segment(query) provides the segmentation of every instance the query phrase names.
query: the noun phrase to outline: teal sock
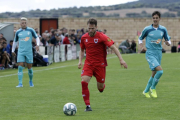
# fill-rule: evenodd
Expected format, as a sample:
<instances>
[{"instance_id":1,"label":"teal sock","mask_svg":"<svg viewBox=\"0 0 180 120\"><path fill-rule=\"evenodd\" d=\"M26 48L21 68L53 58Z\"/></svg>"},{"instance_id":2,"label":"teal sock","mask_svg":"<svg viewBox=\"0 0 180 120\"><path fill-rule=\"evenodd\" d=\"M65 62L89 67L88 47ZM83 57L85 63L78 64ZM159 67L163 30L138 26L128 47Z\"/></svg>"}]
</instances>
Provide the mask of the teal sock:
<instances>
[{"instance_id":1,"label":"teal sock","mask_svg":"<svg viewBox=\"0 0 180 120\"><path fill-rule=\"evenodd\" d=\"M150 87L152 86L153 78L152 76L151 76L144 91L145 93L149 92Z\"/></svg>"},{"instance_id":2,"label":"teal sock","mask_svg":"<svg viewBox=\"0 0 180 120\"><path fill-rule=\"evenodd\" d=\"M152 84L151 89L155 89L156 85L158 84L159 80L163 73L163 70L159 70L161 71L157 71L154 77Z\"/></svg>"},{"instance_id":3,"label":"teal sock","mask_svg":"<svg viewBox=\"0 0 180 120\"><path fill-rule=\"evenodd\" d=\"M33 77L33 72L32 68L30 69L28 69L29 81L32 81Z\"/></svg>"},{"instance_id":4,"label":"teal sock","mask_svg":"<svg viewBox=\"0 0 180 120\"><path fill-rule=\"evenodd\" d=\"M18 76L19 84L22 84L23 72L23 67L22 66L18 66Z\"/></svg>"}]
</instances>

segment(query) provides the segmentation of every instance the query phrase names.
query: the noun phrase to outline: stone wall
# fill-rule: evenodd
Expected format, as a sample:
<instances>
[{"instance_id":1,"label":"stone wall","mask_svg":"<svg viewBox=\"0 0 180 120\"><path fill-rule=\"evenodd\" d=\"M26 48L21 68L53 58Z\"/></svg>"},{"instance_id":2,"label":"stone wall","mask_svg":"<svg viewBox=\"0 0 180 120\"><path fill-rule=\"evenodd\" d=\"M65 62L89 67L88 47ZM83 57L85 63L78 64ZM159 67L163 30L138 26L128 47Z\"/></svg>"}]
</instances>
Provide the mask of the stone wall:
<instances>
[{"instance_id":1,"label":"stone wall","mask_svg":"<svg viewBox=\"0 0 180 120\"><path fill-rule=\"evenodd\" d=\"M132 39L137 40L137 31L141 31L140 32L144 29L144 27L149 25L152 24L152 19L150 18L119 18L98 18L98 29L101 30L105 29L107 30L107 34L110 38L114 40L117 46L125 39L134 40ZM179 35L180 29L180 18L162 18L160 22L160 24L166 27L168 31L168 33L171 37L171 41L176 41L180 41L180 33ZM68 29L76 29L87 28L87 22L88 18L59 18L58 22L59 28L65 27ZM38 28L40 27L39 18L29 18L28 21L28 26L34 28ZM19 19L12 18L8 19L4 19L0 18L0 22L19 22ZM167 50L170 50L170 47L166 47L163 43L163 47ZM18 28L20 27L18 23L14 25ZM175 44L176 46L178 42L176 42Z\"/></svg>"}]
</instances>

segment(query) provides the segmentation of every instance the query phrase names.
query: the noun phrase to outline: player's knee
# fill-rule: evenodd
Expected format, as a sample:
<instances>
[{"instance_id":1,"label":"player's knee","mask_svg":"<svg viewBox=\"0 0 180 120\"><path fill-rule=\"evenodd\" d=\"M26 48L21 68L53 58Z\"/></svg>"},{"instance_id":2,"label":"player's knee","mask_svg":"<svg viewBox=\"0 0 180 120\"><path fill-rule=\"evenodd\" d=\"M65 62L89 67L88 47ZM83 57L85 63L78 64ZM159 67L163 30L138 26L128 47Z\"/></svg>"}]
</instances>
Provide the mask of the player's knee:
<instances>
[{"instance_id":1,"label":"player's knee","mask_svg":"<svg viewBox=\"0 0 180 120\"><path fill-rule=\"evenodd\" d=\"M157 71L156 74L159 74L160 77L163 73L163 70L159 70L161 71Z\"/></svg>"},{"instance_id":2,"label":"player's knee","mask_svg":"<svg viewBox=\"0 0 180 120\"><path fill-rule=\"evenodd\" d=\"M103 89L104 87L104 83L100 83L97 85L98 89Z\"/></svg>"}]
</instances>

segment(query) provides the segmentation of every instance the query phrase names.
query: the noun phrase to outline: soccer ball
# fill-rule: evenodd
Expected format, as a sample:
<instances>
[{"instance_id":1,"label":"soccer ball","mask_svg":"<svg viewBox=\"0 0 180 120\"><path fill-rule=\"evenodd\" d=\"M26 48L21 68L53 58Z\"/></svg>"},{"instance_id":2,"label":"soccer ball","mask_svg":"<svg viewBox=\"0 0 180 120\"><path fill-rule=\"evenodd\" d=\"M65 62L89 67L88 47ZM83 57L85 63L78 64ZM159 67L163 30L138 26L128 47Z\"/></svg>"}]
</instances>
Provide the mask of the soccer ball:
<instances>
[{"instance_id":1,"label":"soccer ball","mask_svg":"<svg viewBox=\"0 0 180 120\"><path fill-rule=\"evenodd\" d=\"M71 116L76 114L77 110L77 108L75 104L73 103L66 103L63 108L63 111L65 115Z\"/></svg>"}]
</instances>

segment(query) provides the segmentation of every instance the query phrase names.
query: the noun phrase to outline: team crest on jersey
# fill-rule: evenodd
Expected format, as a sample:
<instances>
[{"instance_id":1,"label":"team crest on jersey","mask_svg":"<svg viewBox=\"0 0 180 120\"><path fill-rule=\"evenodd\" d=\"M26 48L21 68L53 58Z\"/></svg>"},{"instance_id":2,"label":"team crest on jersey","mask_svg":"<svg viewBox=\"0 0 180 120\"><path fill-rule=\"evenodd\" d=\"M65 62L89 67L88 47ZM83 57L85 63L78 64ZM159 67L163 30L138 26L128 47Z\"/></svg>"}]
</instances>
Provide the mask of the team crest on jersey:
<instances>
[{"instance_id":1,"label":"team crest on jersey","mask_svg":"<svg viewBox=\"0 0 180 120\"><path fill-rule=\"evenodd\" d=\"M30 33L31 32L27 32L28 36Z\"/></svg>"},{"instance_id":2,"label":"team crest on jersey","mask_svg":"<svg viewBox=\"0 0 180 120\"><path fill-rule=\"evenodd\" d=\"M112 40L109 38L107 38L107 41L110 42Z\"/></svg>"},{"instance_id":3,"label":"team crest on jersey","mask_svg":"<svg viewBox=\"0 0 180 120\"><path fill-rule=\"evenodd\" d=\"M88 42L88 39L86 39L86 42Z\"/></svg>"},{"instance_id":4,"label":"team crest on jersey","mask_svg":"<svg viewBox=\"0 0 180 120\"><path fill-rule=\"evenodd\" d=\"M97 43L98 43L98 39L94 39L94 42Z\"/></svg>"}]
</instances>

